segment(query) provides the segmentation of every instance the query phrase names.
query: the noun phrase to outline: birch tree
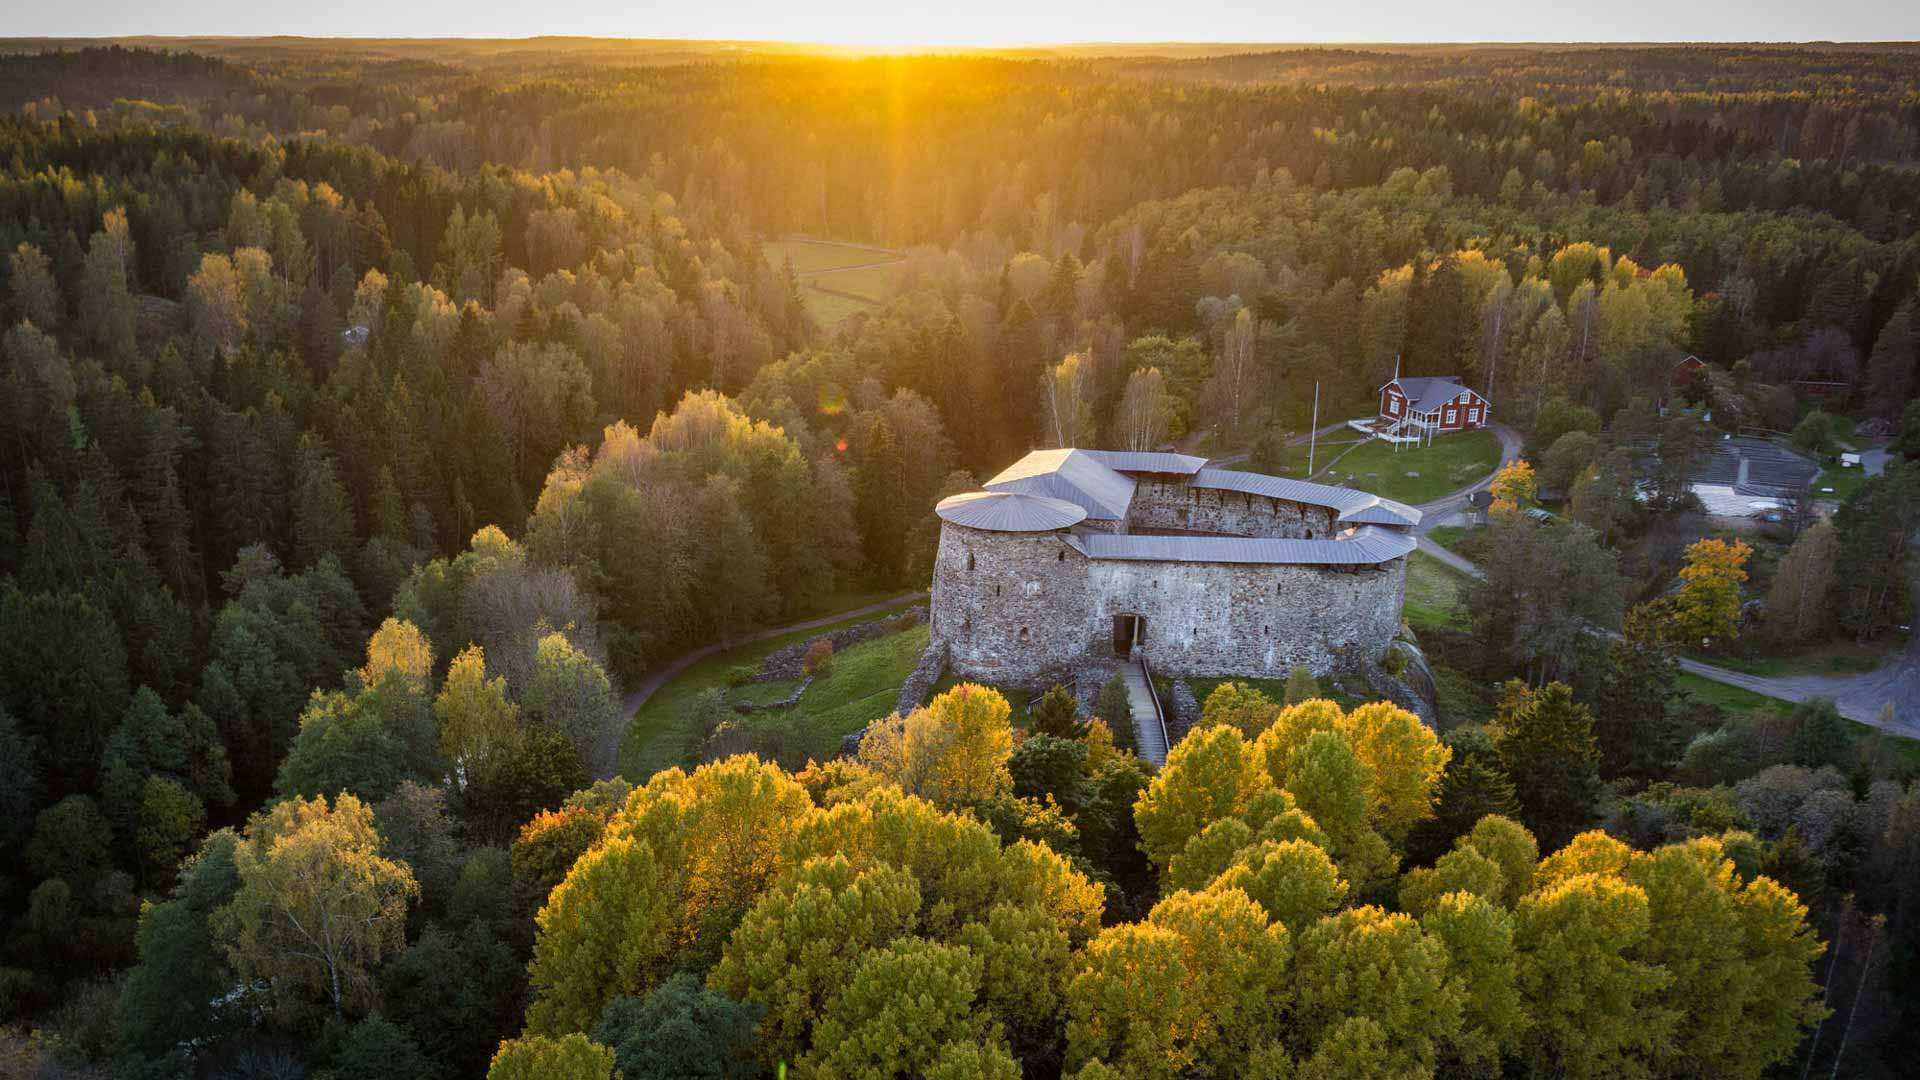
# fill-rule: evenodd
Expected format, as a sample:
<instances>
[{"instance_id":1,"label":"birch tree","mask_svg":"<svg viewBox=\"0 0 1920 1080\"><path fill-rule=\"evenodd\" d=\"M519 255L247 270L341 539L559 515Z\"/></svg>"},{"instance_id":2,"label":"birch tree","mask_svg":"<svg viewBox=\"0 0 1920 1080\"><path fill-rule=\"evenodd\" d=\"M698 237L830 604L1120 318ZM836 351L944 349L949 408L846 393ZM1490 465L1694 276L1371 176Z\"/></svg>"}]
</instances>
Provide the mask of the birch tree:
<instances>
[{"instance_id":1,"label":"birch tree","mask_svg":"<svg viewBox=\"0 0 1920 1080\"><path fill-rule=\"evenodd\" d=\"M377 1000L376 972L383 961L403 949L407 909L420 890L405 863L383 857L371 809L353 795L343 793L331 807L324 798L287 800L252 818L233 856L241 885L233 900L214 914L211 925L235 970L249 986L264 986L272 1010L284 1018L297 1018L318 1006L340 1017L367 1011Z\"/></svg>"},{"instance_id":2,"label":"birch tree","mask_svg":"<svg viewBox=\"0 0 1920 1080\"><path fill-rule=\"evenodd\" d=\"M1045 420L1048 429L1044 434L1054 447L1075 447L1092 442L1094 433L1089 390L1091 366L1085 353L1070 353L1050 371L1042 380L1042 396L1047 412Z\"/></svg>"},{"instance_id":3,"label":"birch tree","mask_svg":"<svg viewBox=\"0 0 1920 1080\"><path fill-rule=\"evenodd\" d=\"M1172 409L1172 402L1163 375L1156 366L1137 370L1129 376L1121 400L1118 428L1126 449L1134 451L1151 451L1163 441L1168 430Z\"/></svg>"}]
</instances>

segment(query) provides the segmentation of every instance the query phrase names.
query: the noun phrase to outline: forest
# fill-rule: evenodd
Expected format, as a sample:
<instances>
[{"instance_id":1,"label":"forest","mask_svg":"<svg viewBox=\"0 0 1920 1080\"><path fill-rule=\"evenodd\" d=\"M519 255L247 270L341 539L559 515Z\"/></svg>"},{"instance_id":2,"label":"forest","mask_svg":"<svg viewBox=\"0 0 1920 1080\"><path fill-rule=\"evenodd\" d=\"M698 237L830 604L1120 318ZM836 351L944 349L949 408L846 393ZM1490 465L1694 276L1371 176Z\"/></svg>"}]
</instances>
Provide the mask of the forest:
<instances>
[{"instance_id":1,"label":"forest","mask_svg":"<svg viewBox=\"0 0 1920 1080\"><path fill-rule=\"evenodd\" d=\"M1920 559L1920 49L1898 46L1195 50L871 56L545 39L540 44L206 39L169 47L0 40L0 1076L150 1078L663 1077L1220 1078L1904 1075L1920 1026L1920 755L1891 710L1867 726L1832 705L1704 693L1680 663L1871 665L1906 650ZM1219 686L1162 769L1142 762L1112 704L963 684L865 728L856 757L816 761L708 719L675 766L641 774L623 754L631 689L688 651L928 587L938 501L1039 447L1177 448L1284 470L1311 426L1375 413L1380 385L1400 375L1457 375L1525 442L1485 529L1441 541L1484 567L1436 617L1407 613L1437 676L1439 723L1326 682ZM1688 484L1727 436L1775 439L1820 461L1822 479L1738 537L1711 523ZM873 289L830 309L796 249L827 242L873 252ZM1862 450L1885 458L1871 478L1839 463Z\"/></svg>"}]
</instances>

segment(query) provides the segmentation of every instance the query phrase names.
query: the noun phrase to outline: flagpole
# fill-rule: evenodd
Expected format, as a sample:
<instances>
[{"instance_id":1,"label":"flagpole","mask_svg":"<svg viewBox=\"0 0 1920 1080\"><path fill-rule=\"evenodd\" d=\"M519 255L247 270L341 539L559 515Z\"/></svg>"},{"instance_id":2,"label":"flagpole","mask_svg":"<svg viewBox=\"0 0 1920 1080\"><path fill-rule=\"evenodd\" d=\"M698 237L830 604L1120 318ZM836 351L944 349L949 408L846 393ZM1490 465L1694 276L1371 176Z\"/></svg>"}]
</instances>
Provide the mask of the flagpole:
<instances>
[{"instance_id":1,"label":"flagpole","mask_svg":"<svg viewBox=\"0 0 1920 1080\"><path fill-rule=\"evenodd\" d=\"M1320 393L1320 383L1316 382L1312 424L1310 432L1310 450L1308 480L1314 475L1315 451L1317 447L1317 423L1318 401Z\"/></svg>"}]
</instances>

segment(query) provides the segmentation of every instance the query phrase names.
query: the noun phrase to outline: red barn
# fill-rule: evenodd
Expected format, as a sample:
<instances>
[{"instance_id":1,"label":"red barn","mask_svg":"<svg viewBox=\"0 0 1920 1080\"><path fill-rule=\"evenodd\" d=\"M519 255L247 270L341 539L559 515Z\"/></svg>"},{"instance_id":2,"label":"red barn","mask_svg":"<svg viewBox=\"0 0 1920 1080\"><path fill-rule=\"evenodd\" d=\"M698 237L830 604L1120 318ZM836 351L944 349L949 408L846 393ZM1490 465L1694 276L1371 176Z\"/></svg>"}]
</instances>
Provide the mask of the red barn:
<instances>
[{"instance_id":1,"label":"red barn","mask_svg":"<svg viewBox=\"0 0 1920 1080\"><path fill-rule=\"evenodd\" d=\"M1381 429L1395 435L1424 435L1477 429L1491 422L1491 405L1484 397L1462 384L1457 377L1400 377L1381 387L1380 409Z\"/></svg>"}]
</instances>

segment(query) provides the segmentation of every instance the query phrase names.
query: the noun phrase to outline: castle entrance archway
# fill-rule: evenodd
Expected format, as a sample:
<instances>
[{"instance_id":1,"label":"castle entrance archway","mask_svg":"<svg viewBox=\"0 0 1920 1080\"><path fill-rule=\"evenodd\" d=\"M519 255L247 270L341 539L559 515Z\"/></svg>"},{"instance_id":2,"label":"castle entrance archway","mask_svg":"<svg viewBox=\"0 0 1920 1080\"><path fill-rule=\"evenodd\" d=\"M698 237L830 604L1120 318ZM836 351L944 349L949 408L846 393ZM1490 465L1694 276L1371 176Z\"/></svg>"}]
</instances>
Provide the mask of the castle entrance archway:
<instances>
[{"instance_id":1,"label":"castle entrance archway","mask_svg":"<svg viewBox=\"0 0 1920 1080\"><path fill-rule=\"evenodd\" d=\"M1115 655L1123 659L1130 659L1135 648L1145 644L1145 620L1144 616L1128 613L1113 616L1113 630L1112 645Z\"/></svg>"}]
</instances>

